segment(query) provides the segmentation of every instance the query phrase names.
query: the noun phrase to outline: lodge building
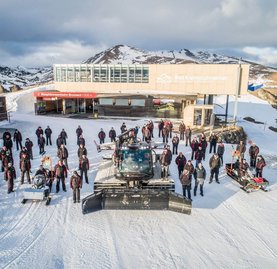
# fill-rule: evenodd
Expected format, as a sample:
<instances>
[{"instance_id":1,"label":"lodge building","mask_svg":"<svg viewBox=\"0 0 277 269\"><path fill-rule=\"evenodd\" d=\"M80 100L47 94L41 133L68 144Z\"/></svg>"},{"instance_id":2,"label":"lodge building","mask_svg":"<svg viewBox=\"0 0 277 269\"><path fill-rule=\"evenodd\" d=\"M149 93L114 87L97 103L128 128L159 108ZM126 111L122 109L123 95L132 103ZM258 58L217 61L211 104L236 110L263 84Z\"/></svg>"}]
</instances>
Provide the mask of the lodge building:
<instances>
[{"instance_id":1,"label":"lodge building","mask_svg":"<svg viewBox=\"0 0 277 269\"><path fill-rule=\"evenodd\" d=\"M70 113L91 113L92 115L109 116L176 118L183 119L186 124L193 125L202 125L209 124L210 118L213 111L213 95L234 95L238 96L247 93L249 70L249 65L245 64L136 64L132 65L92 64L57 64L53 67L55 91L47 91L35 92L37 113L57 112L65 114ZM205 101L199 104L199 98Z\"/></svg>"}]
</instances>

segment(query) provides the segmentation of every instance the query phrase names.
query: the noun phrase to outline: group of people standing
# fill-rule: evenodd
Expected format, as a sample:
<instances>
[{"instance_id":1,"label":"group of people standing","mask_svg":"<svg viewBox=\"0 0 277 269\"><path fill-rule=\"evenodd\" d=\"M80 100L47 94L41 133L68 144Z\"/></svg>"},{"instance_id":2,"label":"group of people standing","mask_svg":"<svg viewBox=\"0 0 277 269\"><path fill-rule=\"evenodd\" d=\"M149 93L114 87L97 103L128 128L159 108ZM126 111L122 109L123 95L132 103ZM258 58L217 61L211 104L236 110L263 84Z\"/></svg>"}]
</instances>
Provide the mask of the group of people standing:
<instances>
[{"instance_id":1,"label":"group of people standing","mask_svg":"<svg viewBox=\"0 0 277 269\"><path fill-rule=\"evenodd\" d=\"M14 167L14 161L12 152L13 142L15 142L17 151L19 151L19 167L21 174L21 184L24 184L25 178L30 185L31 181L31 162L33 159L33 142L27 137L24 146L22 142L22 134L17 128L13 135L13 140L10 131L6 130L3 134L3 146L0 152L0 156L2 163L1 171L4 172L4 178L8 184L8 193L14 192L14 181L16 177L16 171ZM60 192L60 183L62 186L63 191L67 192L65 181L68 175L68 160L69 154L66 145L68 136L66 132L63 128L56 141L58 161L53 170L46 170L41 165L34 175L42 174L46 177L50 187L51 192L52 183L56 178L56 192ZM89 183L88 178L89 162L87 155L87 150L85 147L85 140L82 135L83 131L79 125L76 130L78 151L77 149L77 154L79 161L79 166L80 176L77 170L73 172L70 181L70 185L76 195L74 201L76 202L80 202L80 188L82 187L83 177L88 185ZM52 146L52 129L48 126L44 131L40 126L36 129L35 133L37 137L37 144L41 155L45 154L45 146Z\"/></svg>"},{"instance_id":2,"label":"group of people standing","mask_svg":"<svg viewBox=\"0 0 277 269\"><path fill-rule=\"evenodd\" d=\"M208 137L203 133L192 138L192 130L188 127L182 121L179 126L179 134L172 134L173 130L173 123L169 120L163 120L161 119L158 124L158 136L162 138L164 143L166 144L159 160L161 167L161 177L164 179L168 178L169 171L169 167L173 159L173 155L177 155L175 162L177 166L179 178L183 189L183 195L191 200L192 178L196 179L193 191L195 197L200 187L200 195L204 197L204 183L207 176L207 172L203 164L206 159L207 150L212 155L209 160L210 175L209 179L209 183L215 182L219 183L219 172L220 168L223 164L223 158L225 150L224 144L221 140L214 132ZM30 184L31 160L33 160L33 142L27 137L24 146L22 143L22 135L18 129L14 130L13 139L9 131L4 132L3 137L3 146L0 152L0 156L2 163L2 172L4 172L4 178L8 183L8 193L13 192L14 182L16 175L12 153L13 142L15 142L17 151L20 150L19 157L19 165L21 173L21 184L24 184L25 176ZM89 161L87 157L87 150L85 146L85 140L81 126L76 129L77 154L79 161L79 171L75 170L72 175L70 181L70 186L73 190L73 198L74 202L80 202L80 190L83 184L83 178L88 185L89 183L88 177L89 165ZM60 183L62 186L63 191L67 192L65 182L68 175L69 166L68 161L69 154L66 146L68 137L66 131L62 129L56 140L58 162L52 171L46 171L45 176L50 179L50 185L56 178L56 192L60 192ZM239 170L242 175L249 168L256 168L256 176L262 177L263 167L266 165L263 157L259 153L259 147L252 143L249 149L250 163L250 167L244 157L246 146L242 140L237 146L235 155L239 157L236 163ZM44 130L39 126L35 132L40 155L45 153L45 146L52 146L52 131L49 126ZM152 121L148 121L142 128L142 140L149 143L153 137L154 129L154 125ZM179 144L181 140L185 141L185 146L191 148L191 157L188 161L183 153L178 151ZM106 135L102 128L98 134L100 144L105 143ZM112 143L116 138L116 132L113 127L109 131L108 135ZM124 122L120 128L121 133L127 132L127 128ZM168 142L170 137L172 144L172 152ZM45 168L41 167L38 171L43 170ZM135 131L138 132L138 127ZM195 164L192 163L195 159Z\"/></svg>"},{"instance_id":3,"label":"group of people standing","mask_svg":"<svg viewBox=\"0 0 277 269\"><path fill-rule=\"evenodd\" d=\"M204 196L203 188L205 180L207 176L207 172L203 164L206 158L207 151L212 155L209 160L209 171L210 169L209 183L213 183L214 179L216 183L220 184L219 175L220 168L223 164L224 160L223 159L225 150L225 146L220 137L212 132L208 138L203 132L198 136L194 136L191 140L191 129L181 122L179 129L180 139L177 134L172 137L172 152L167 144L161 156L160 160L162 171L162 177L168 176L168 168L172 160L172 155L178 154L175 160L178 170L180 180L183 190L183 195L189 199L191 199L191 187L192 179L195 178L195 183L193 191L194 197L197 194L198 186L200 187L200 195ZM243 156L247 148L242 140L236 147L236 152L238 155L237 165L240 172L242 174L249 168L253 170L255 169L255 177L262 177L262 171L266 164L264 158L259 153L259 147L254 143L252 143L249 149L250 163L250 167ZM188 161L183 153L178 151L178 145L180 140L184 140L186 138L185 146L190 146L191 150L191 157ZM162 120L158 123L159 133L162 134ZM191 162L195 159L195 165Z\"/></svg>"}]
</instances>

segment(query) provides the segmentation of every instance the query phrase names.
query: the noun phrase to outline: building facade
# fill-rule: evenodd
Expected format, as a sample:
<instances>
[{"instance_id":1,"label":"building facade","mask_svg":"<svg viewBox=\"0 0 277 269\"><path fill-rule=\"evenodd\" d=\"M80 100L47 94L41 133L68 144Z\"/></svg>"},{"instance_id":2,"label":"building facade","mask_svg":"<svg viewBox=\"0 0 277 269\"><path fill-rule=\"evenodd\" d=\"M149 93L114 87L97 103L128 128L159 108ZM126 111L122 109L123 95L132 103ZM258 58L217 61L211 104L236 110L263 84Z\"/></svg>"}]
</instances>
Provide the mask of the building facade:
<instances>
[{"instance_id":1,"label":"building facade","mask_svg":"<svg viewBox=\"0 0 277 269\"><path fill-rule=\"evenodd\" d=\"M183 118L186 123L191 125L199 122L199 116L201 125L206 124L212 111L212 96L217 95L239 95L247 93L249 70L249 65L242 64L158 64L136 65L108 65L90 64L70 65L58 64L54 66L54 81L57 92L50 92L47 97L42 93L36 93L37 101L37 107L45 107L40 111L46 111L50 108L65 113L79 113L96 112L101 116L124 115L135 116L172 117ZM207 96L208 103L200 105L197 103L198 97ZM195 116L196 111L198 116Z\"/></svg>"}]
</instances>

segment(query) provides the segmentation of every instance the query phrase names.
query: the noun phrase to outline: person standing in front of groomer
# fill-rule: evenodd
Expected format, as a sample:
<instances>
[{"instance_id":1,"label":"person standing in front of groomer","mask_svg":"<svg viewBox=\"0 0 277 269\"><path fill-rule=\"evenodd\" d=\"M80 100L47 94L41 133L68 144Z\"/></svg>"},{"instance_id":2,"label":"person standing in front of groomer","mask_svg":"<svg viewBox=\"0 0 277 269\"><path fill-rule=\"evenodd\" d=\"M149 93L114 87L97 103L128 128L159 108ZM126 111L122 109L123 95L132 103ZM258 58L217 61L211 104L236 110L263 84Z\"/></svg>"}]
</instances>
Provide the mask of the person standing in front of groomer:
<instances>
[{"instance_id":1,"label":"person standing in front of groomer","mask_svg":"<svg viewBox=\"0 0 277 269\"><path fill-rule=\"evenodd\" d=\"M204 182L206 178L206 171L204 167L201 162L200 162L196 168L195 167L194 173L195 183L194 192L194 196L196 196L198 187L199 184L200 186L200 195L203 196L204 196L203 190Z\"/></svg>"},{"instance_id":2,"label":"person standing in front of groomer","mask_svg":"<svg viewBox=\"0 0 277 269\"><path fill-rule=\"evenodd\" d=\"M82 187L82 181L80 176L77 171L74 171L72 177L71 175L70 184L71 188L73 191L73 202L76 203L76 202L80 203L80 190Z\"/></svg>"}]
</instances>

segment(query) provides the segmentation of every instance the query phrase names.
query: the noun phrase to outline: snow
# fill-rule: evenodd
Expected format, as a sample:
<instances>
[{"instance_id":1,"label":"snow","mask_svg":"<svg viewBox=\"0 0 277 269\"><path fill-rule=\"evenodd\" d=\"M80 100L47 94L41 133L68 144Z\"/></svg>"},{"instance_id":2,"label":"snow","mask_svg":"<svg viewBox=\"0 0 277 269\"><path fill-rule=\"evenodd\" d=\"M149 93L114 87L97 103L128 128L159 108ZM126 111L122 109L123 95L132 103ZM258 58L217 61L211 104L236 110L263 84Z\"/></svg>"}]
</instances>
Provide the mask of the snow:
<instances>
[{"instance_id":1,"label":"snow","mask_svg":"<svg viewBox=\"0 0 277 269\"><path fill-rule=\"evenodd\" d=\"M270 181L270 192L259 191L248 194L240 190L238 184L233 182L222 169L220 176L220 185L213 183L204 185L204 198L199 195L193 198L192 216L165 211L101 211L85 215L81 214L81 204L73 204L71 192L67 178L67 192L52 193L52 201L47 208L43 202L28 202L24 205L21 204L23 190L28 186L19 184L18 153L14 148L15 164L17 175L14 194L7 194L7 185L2 176L0 182L0 268L277 268L277 217L276 213L277 199L276 191L277 151L276 134L263 125L246 122L241 118L248 116L274 125L277 112L270 105L253 97L240 98L238 111L239 115L239 124L244 127L250 139L256 142L268 162L263 175ZM97 135L101 127L107 133L112 125L118 133L122 120L111 119L84 120L44 116L35 116L32 93L36 88L7 95L7 101L12 111L10 124L6 123L3 127L17 128L22 132L23 138L29 137L34 143L34 159L32 163L32 172L36 171L40 163L36 141L35 130L40 125L44 130L48 124L53 129L53 143L63 127L69 135L68 143L70 175L78 166L76 138L75 130L79 124L83 129L90 162L89 180L90 184L84 184L81 194L81 199L92 193L94 180L102 155L97 153L93 140L97 140ZM181 193L181 186L177 177L177 168L173 162L170 168L172 176L176 182L176 191ZM145 120L124 120L127 127L142 126ZM52 155L54 164L57 162L55 145L46 147L47 154ZM225 162L230 162L232 146L226 144ZM188 159L191 153L182 141L179 148ZM224 107L226 100L222 97L218 97L216 102ZM210 155L208 153L205 164L206 169ZM154 135L157 140L157 127ZM230 105L230 115L232 112L232 105Z\"/></svg>"}]
</instances>

